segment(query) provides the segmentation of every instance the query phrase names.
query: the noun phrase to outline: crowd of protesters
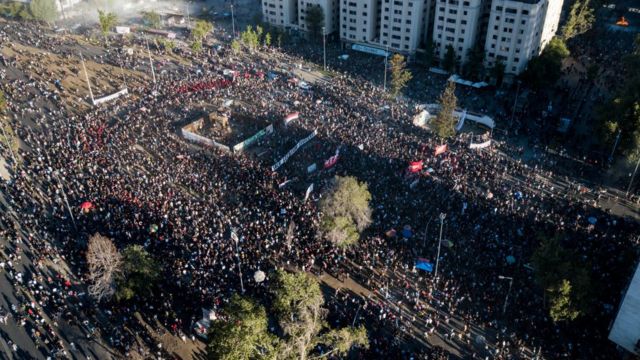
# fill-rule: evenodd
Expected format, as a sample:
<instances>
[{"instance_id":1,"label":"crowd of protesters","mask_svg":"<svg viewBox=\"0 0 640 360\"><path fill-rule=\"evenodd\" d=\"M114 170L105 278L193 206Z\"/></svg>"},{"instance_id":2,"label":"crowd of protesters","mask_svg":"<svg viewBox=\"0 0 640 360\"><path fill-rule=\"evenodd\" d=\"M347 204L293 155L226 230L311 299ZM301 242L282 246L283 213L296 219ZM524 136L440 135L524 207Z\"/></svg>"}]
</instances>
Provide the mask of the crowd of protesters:
<instances>
[{"instance_id":1,"label":"crowd of protesters","mask_svg":"<svg viewBox=\"0 0 640 360\"><path fill-rule=\"evenodd\" d=\"M140 348L134 334L144 333L135 318L135 312L154 317L174 333L189 334L203 307L218 311L239 289L238 260L249 295L264 297L269 280L259 284L252 281L254 271L284 268L330 274L342 280L349 278L371 291L365 298L344 287L327 300L331 322L339 327L362 322L370 328L370 347L362 358L442 358L446 352L432 344L443 344L470 358L526 359L540 353L550 358L611 358L616 349L606 339L607 326L613 317L637 250L637 224L593 206L593 199L583 197L583 186L541 168L543 158L526 164L510 157L519 150L500 140L479 151L468 148L474 137L464 133L447 142L447 151L436 156L434 150L444 142L411 123L417 104L405 100L391 101L379 87L342 71L304 91L292 80L291 68L305 61L268 49L268 60L251 54L234 55L227 49L189 56L197 66L176 66L157 77L157 83L129 84L130 96L83 112L67 107L46 72L46 63L21 64L6 58L3 87L15 130L24 143L11 180L0 184L8 209L1 214L5 261L4 270L22 295L5 315L25 327L44 354L68 353L77 356L79 349L55 329L59 320L85 327L90 337L96 322L111 346L124 354ZM132 302L96 304L84 294L86 241L94 232L113 238L119 248L138 243L162 263L163 278L151 297ZM591 275L598 288L592 312L571 328L554 324L547 315L542 290L536 287L527 264L542 238L562 234L564 244L593 266ZM328 181L335 175L351 175L368 184L372 197L373 221L356 246L345 251L315 236L321 219L316 205ZM262 122L274 123L276 131L243 153L231 154L184 141L178 129L205 114L202 102L220 104L229 99L237 101ZM75 40L59 40L34 26L2 27L0 37L74 58ZM113 50L84 55L89 61L149 72L146 57ZM414 267L418 256L435 262L441 213L447 214L442 226L447 245L442 248L438 278ZM270 169L293 145L316 129L318 135L275 172ZM230 86L197 86L227 79L222 70L253 74L278 73L274 76L234 76ZM27 252L33 264L26 269L12 265ZM503 315L503 306L509 283L498 276L513 277L513 288ZM411 161L423 161L424 170L413 174L406 170ZM240 237L239 254L228 234L233 227ZM337 164L325 170L322 164L339 150ZM160 356L166 356L148 336L143 342ZM300 117L284 126L282 118L299 111ZM46 264L69 264L69 275ZM111 49L124 48L123 39L112 39ZM141 46L145 40L132 38L126 46ZM90 211L79 210L84 201L94 205ZM307 200L304 192L313 183L315 188ZM99 317L98 308L108 311L111 317ZM317 171L307 171L311 163L317 163ZM151 46L156 57L162 51Z\"/></svg>"}]
</instances>

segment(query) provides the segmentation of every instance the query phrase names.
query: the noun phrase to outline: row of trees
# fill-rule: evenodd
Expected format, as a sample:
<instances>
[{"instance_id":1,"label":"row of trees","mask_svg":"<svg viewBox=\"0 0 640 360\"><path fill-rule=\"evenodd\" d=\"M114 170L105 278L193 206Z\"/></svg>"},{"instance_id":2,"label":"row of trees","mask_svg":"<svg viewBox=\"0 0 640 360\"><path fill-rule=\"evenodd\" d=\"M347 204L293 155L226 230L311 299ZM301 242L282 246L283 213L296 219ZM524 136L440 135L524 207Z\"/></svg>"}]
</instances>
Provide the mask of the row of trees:
<instances>
[{"instance_id":1,"label":"row of trees","mask_svg":"<svg viewBox=\"0 0 640 360\"><path fill-rule=\"evenodd\" d=\"M640 70L640 34L636 38L634 52L622 59L622 62L626 76L623 84L612 98L597 109L596 116L601 129L603 146L611 146L619 133L620 135L618 150L626 156L627 160L632 163L637 161L640 156Z\"/></svg>"},{"instance_id":2,"label":"row of trees","mask_svg":"<svg viewBox=\"0 0 640 360\"><path fill-rule=\"evenodd\" d=\"M224 360L279 359L316 359L333 355L345 355L355 346L368 348L368 339L366 329L362 326L333 329L326 322L327 310L323 308L324 300L318 281L303 272L291 273L282 270L275 272L273 282L270 287L271 312L267 313L265 307L252 299L235 295L224 309L221 319L212 323L210 334L210 342L207 347L209 358ZM279 326L279 331L269 327L269 318L274 318ZM317 353L318 346L322 346L326 351L321 354Z\"/></svg>"},{"instance_id":3,"label":"row of trees","mask_svg":"<svg viewBox=\"0 0 640 360\"><path fill-rule=\"evenodd\" d=\"M41 21L49 24L58 19L59 15L55 0L33 0L27 4L20 2L7 2L0 5L0 14L7 17L25 20L32 20Z\"/></svg>"},{"instance_id":4,"label":"row of trees","mask_svg":"<svg viewBox=\"0 0 640 360\"><path fill-rule=\"evenodd\" d=\"M88 268L88 279L91 284L88 289L91 296L98 301L107 301L114 298L119 301L129 300L136 296L144 297L149 295L160 274L160 267L141 245L128 245L121 253L116 247L112 240L99 234L95 234L89 240L86 256Z\"/></svg>"}]
</instances>

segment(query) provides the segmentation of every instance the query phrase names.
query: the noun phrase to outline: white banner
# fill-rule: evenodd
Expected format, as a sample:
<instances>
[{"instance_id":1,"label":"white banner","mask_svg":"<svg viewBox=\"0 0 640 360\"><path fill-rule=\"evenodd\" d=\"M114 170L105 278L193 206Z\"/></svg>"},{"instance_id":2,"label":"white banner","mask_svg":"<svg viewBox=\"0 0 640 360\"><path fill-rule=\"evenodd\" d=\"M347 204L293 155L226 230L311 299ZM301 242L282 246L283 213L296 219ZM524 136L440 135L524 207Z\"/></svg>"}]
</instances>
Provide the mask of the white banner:
<instances>
[{"instance_id":1,"label":"white banner","mask_svg":"<svg viewBox=\"0 0 640 360\"><path fill-rule=\"evenodd\" d=\"M109 101L117 98L123 95L129 94L128 93L128 89L126 88L124 89L119 91L115 93L101 98L95 99L93 101L93 105L97 105L104 102L108 102Z\"/></svg>"},{"instance_id":2,"label":"white banner","mask_svg":"<svg viewBox=\"0 0 640 360\"><path fill-rule=\"evenodd\" d=\"M309 136L301 140L282 158L271 167L272 171L277 171L277 169L287 162L290 157L297 152L298 149L314 138L317 134L317 129L315 129Z\"/></svg>"},{"instance_id":3,"label":"white banner","mask_svg":"<svg viewBox=\"0 0 640 360\"><path fill-rule=\"evenodd\" d=\"M183 138L205 145L215 147L224 151L229 152L231 151L229 147L218 143L213 140L191 132L183 128L181 130Z\"/></svg>"},{"instance_id":4,"label":"white banner","mask_svg":"<svg viewBox=\"0 0 640 360\"><path fill-rule=\"evenodd\" d=\"M307 201L309 196L314 189L314 184L312 183L308 188L306 191L304 202L306 202Z\"/></svg>"},{"instance_id":5,"label":"white banner","mask_svg":"<svg viewBox=\"0 0 640 360\"><path fill-rule=\"evenodd\" d=\"M471 149L480 149L488 147L491 145L491 140L487 140L487 141L480 143L471 143L469 147Z\"/></svg>"}]
</instances>

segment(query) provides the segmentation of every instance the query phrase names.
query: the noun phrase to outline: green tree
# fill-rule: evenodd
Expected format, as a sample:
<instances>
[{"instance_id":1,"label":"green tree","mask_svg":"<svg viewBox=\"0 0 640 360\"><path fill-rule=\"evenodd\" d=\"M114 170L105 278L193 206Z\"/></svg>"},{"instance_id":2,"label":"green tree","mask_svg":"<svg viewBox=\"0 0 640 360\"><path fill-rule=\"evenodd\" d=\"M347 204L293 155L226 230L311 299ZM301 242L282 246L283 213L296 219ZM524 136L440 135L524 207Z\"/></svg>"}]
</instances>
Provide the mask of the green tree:
<instances>
[{"instance_id":1,"label":"green tree","mask_svg":"<svg viewBox=\"0 0 640 360\"><path fill-rule=\"evenodd\" d=\"M539 233L538 238L542 240L532 257L532 264L535 270L535 280L538 285L545 290L545 294L549 294L550 305L549 314L554 321L574 320L586 312L591 305L591 291L592 287L589 274L585 267L579 261L579 257L573 252L565 249L560 242L560 235L547 238Z\"/></svg>"},{"instance_id":2,"label":"green tree","mask_svg":"<svg viewBox=\"0 0 640 360\"><path fill-rule=\"evenodd\" d=\"M541 89L548 88L555 84L560 78L562 74L562 61L570 55L570 53L563 40L555 36L549 43L542 52L540 56L534 58L529 61L526 71L522 75L523 79L534 89Z\"/></svg>"},{"instance_id":3,"label":"green tree","mask_svg":"<svg viewBox=\"0 0 640 360\"><path fill-rule=\"evenodd\" d=\"M11 18L15 18L25 20L33 20L33 16L30 11L29 6L23 3L19 2L8 2L0 4L0 15Z\"/></svg>"},{"instance_id":4,"label":"green tree","mask_svg":"<svg viewBox=\"0 0 640 360\"><path fill-rule=\"evenodd\" d=\"M324 25L325 17L323 9L320 5L309 5L306 10L306 21L308 30L312 37L317 38L322 37L322 28Z\"/></svg>"},{"instance_id":5,"label":"green tree","mask_svg":"<svg viewBox=\"0 0 640 360\"><path fill-rule=\"evenodd\" d=\"M272 37L270 33L266 33L264 37L264 44L266 47L270 47L272 41Z\"/></svg>"},{"instance_id":6,"label":"green tree","mask_svg":"<svg viewBox=\"0 0 640 360\"><path fill-rule=\"evenodd\" d=\"M264 30L261 25L256 25L256 31L255 29L256 35L256 39L258 43L260 43L262 39L264 31Z\"/></svg>"},{"instance_id":7,"label":"green tree","mask_svg":"<svg viewBox=\"0 0 640 360\"><path fill-rule=\"evenodd\" d=\"M222 314L224 319L217 320L212 323L210 334L210 342L207 347L208 358L218 360L238 360L271 359L278 339L268 331L268 318L264 307L249 299L241 297L237 294L231 297L229 304L225 306Z\"/></svg>"},{"instance_id":8,"label":"green tree","mask_svg":"<svg viewBox=\"0 0 640 360\"><path fill-rule=\"evenodd\" d=\"M176 44L174 40L159 38L159 42L162 46L168 53L172 53L174 48L175 48Z\"/></svg>"},{"instance_id":9,"label":"green tree","mask_svg":"<svg viewBox=\"0 0 640 360\"><path fill-rule=\"evenodd\" d=\"M595 21L594 10L590 5L591 0L576 0L571 7L567 20L561 31L561 36L565 42L574 37L582 34L591 29Z\"/></svg>"},{"instance_id":10,"label":"green tree","mask_svg":"<svg viewBox=\"0 0 640 360\"><path fill-rule=\"evenodd\" d=\"M455 135L455 125L457 121L456 117L454 115L457 105L457 98L455 94L455 84L453 81L449 81L445 89L441 95L438 102L440 107L439 112L432 121L431 128L438 136L444 139L447 139Z\"/></svg>"},{"instance_id":11,"label":"green tree","mask_svg":"<svg viewBox=\"0 0 640 360\"><path fill-rule=\"evenodd\" d=\"M638 156L638 149L640 149L640 72L636 70L640 68L640 35L638 35L636 42L636 47L633 54L626 56L622 62L626 76L622 85L612 98L600 106L596 110L597 130L603 147L610 147L613 143L619 131L621 135L618 147L619 151L626 156L630 163L636 163Z\"/></svg>"},{"instance_id":12,"label":"green tree","mask_svg":"<svg viewBox=\"0 0 640 360\"><path fill-rule=\"evenodd\" d=\"M505 71L506 67L504 63L500 60L497 60L491 70L491 74L494 79L495 79L496 87L500 87L502 84L504 80Z\"/></svg>"},{"instance_id":13,"label":"green tree","mask_svg":"<svg viewBox=\"0 0 640 360\"><path fill-rule=\"evenodd\" d=\"M114 27L117 23L117 17L115 13L111 12L105 12L101 10L98 10L100 30L108 45L108 39L107 35L112 27Z\"/></svg>"},{"instance_id":14,"label":"green tree","mask_svg":"<svg viewBox=\"0 0 640 360\"><path fill-rule=\"evenodd\" d=\"M423 59L428 71L431 66L433 62L434 58L434 48L432 39L428 39L425 46L425 50Z\"/></svg>"},{"instance_id":15,"label":"green tree","mask_svg":"<svg viewBox=\"0 0 640 360\"><path fill-rule=\"evenodd\" d=\"M236 39L234 39L231 43L231 49L233 53L233 54L237 54L240 52L241 48L240 42Z\"/></svg>"},{"instance_id":16,"label":"green tree","mask_svg":"<svg viewBox=\"0 0 640 360\"><path fill-rule=\"evenodd\" d=\"M539 234L538 239L542 241L534 253L531 260L535 271L535 280L538 285L544 289L548 289L557 285L563 276L569 273L569 265L567 262L568 254L565 249L561 246L559 237L557 236L546 238Z\"/></svg>"},{"instance_id":17,"label":"green tree","mask_svg":"<svg viewBox=\"0 0 640 360\"><path fill-rule=\"evenodd\" d=\"M564 279L558 284L549 290L552 294L551 299L550 316L554 322L566 321L570 321L574 320L580 316L581 312L575 305L572 299L574 297L571 284L569 280Z\"/></svg>"},{"instance_id":18,"label":"green tree","mask_svg":"<svg viewBox=\"0 0 640 360\"><path fill-rule=\"evenodd\" d=\"M144 23L153 28L159 28L161 25L161 16L156 12L152 10L150 11L146 11L142 12L142 18Z\"/></svg>"},{"instance_id":19,"label":"green tree","mask_svg":"<svg viewBox=\"0 0 640 360\"><path fill-rule=\"evenodd\" d=\"M303 272L293 273L288 273L284 271L277 271L271 291L273 295L273 307L278 315L278 321L285 335L285 339L278 348L279 355L286 359L293 358L306 359L318 344L324 344L333 349L329 351L338 355L344 355L354 346L368 347L367 331L362 327L358 328L348 328L336 330L329 327L325 320L327 311L323 309L324 299L317 280Z\"/></svg>"},{"instance_id":20,"label":"green tree","mask_svg":"<svg viewBox=\"0 0 640 360\"><path fill-rule=\"evenodd\" d=\"M207 36L213 29L213 24L205 20L197 20L194 27L191 30L191 34L192 42L191 49L197 53L201 51L203 47L203 41Z\"/></svg>"},{"instance_id":21,"label":"green tree","mask_svg":"<svg viewBox=\"0 0 640 360\"><path fill-rule=\"evenodd\" d=\"M251 26L247 26L245 31L241 33L240 39L243 45L245 46L252 51L256 49L258 49L257 48L259 44L259 39L258 34Z\"/></svg>"},{"instance_id":22,"label":"green tree","mask_svg":"<svg viewBox=\"0 0 640 360\"><path fill-rule=\"evenodd\" d=\"M50 24L58 18L58 9L54 0L32 0L29 6L31 13L36 20L42 21Z\"/></svg>"},{"instance_id":23,"label":"green tree","mask_svg":"<svg viewBox=\"0 0 640 360\"><path fill-rule=\"evenodd\" d=\"M191 37L194 39L204 40L208 34L212 31L213 31L213 24L205 20L197 20L194 27L191 31Z\"/></svg>"},{"instance_id":24,"label":"green tree","mask_svg":"<svg viewBox=\"0 0 640 360\"><path fill-rule=\"evenodd\" d=\"M201 52L203 47L202 40L193 40L191 45L191 49L194 53L198 53Z\"/></svg>"},{"instance_id":25,"label":"green tree","mask_svg":"<svg viewBox=\"0 0 640 360\"><path fill-rule=\"evenodd\" d=\"M485 53L483 47L479 46L475 46L474 48L469 50L468 60L464 67L464 76L474 81L478 81L482 79L483 74L484 70L484 61Z\"/></svg>"},{"instance_id":26,"label":"green tree","mask_svg":"<svg viewBox=\"0 0 640 360\"><path fill-rule=\"evenodd\" d=\"M446 52L443 59L442 66L443 64L443 69L448 72L452 72L454 71L457 64L456 57L456 55L454 47L450 44L446 46Z\"/></svg>"},{"instance_id":27,"label":"green tree","mask_svg":"<svg viewBox=\"0 0 640 360\"><path fill-rule=\"evenodd\" d=\"M320 235L326 239L341 247L346 247L354 244L360 239L360 233L370 225L371 221L371 210L369 204L371 197L367 184L358 182L354 177L346 177L336 176L320 202L320 208L322 215L322 219Z\"/></svg>"},{"instance_id":28,"label":"green tree","mask_svg":"<svg viewBox=\"0 0 640 360\"><path fill-rule=\"evenodd\" d=\"M391 58L390 62L391 78L391 93L393 97L397 97L411 79L412 75L410 71L406 68L406 64L403 56L399 54L394 54Z\"/></svg>"},{"instance_id":29,"label":"green tree","mask_svg":"<svg viewBox=\"0 0 640 360\"><path fill-rule=\"evenodd\" d=\"M119 300L129 300L135 296L143 297L148 295L155 283L159 279L160 273L160 268L158 264L141 245L131 245L124 249L122 256L123 263L122 268L122 274L117 281L117 287L116 298Z\"/></svg>"}]
</instances>

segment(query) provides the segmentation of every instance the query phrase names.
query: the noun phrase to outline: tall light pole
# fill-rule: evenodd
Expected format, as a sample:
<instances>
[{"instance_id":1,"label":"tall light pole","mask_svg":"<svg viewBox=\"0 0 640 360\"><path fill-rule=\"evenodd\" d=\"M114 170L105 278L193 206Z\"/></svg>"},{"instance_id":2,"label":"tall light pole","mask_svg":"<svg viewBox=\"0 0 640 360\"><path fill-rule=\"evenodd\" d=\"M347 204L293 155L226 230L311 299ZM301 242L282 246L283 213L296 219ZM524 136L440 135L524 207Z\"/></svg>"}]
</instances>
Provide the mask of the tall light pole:
<instances>
[{"instance_id":1,"label":"tall light pole","mask_svg":"<svg viewBox=\"0 0 640 360\"><path fill-rule=\"evenodd\" d=\"M64 185L60 179L58 175L58 170L56 170L52 172L53 177L57 180L58 183L63 196L63 200L64 200L66 206L75 229L77 229L77 227L73 213L71 209L64 189Z\"/></svg>"},{"instance_id":2,"label":"tall light pole","mask_svg":"<svg viewBox=\"0 0 640 360\"><path fill-rule=\"evenodd\" d=\"M639 158L635 168L626 192L627 197L630 191L635 177L639 166L640 166L640 156Z\"/></svg>"},{"instance_id":3,"label":"tall light pole","mask_svg":"<svg viewBox=\"0 0 640 360\"><path fill-rule=\"evenodd\" d=\"M91 87L91 86L88 75L84 60L82 53L80 51L80 55L83 69L84 69L85 76L89 91L90 96L92 101L92 105L95 105L95 102Z\"/></svg>"},{"instance_id":4,"label":"tall light pole","mask_svg":"<svg viewBox=\"0 0 640 360\"><path fill-rule=\"evenodd\" d=\"M436 261L436 265L434 275L436 279L438 275L438 269L440 254L442 237L443 231L443 227L444 219L446 218L446 214L442 212L439 216L440 222L441 222L439 238L437 254Z\"/></svg>"},{"instance_id":5,"label":"tall light pole","mask_svg":"<svg viewBox=\"0 0 640 360\"><path fill-rule=\"evenodd\" d=\"M145 38L147 48L148 52L149 59L152 75L154 83L154 87L155 86L157 85L155 73L153 65L152 58L150 51L149 45L148 43L148 39Z\"/></svg>"},{"instance_id":6,"label":"tall light pole","mask_svg":"<svg viewBox=\"0 0 640 360\"><path fill-rule=\"evenodd\" d=\"M515 100L514 105L512 112L512 115L510 121L510 127L512 127L515 114L515 112L517 105L519 93L521 82L519 79L517 82L517 88Z\"/></svg>"},{"instance_id":7,"label":"tall light pole","mask_svg":"<svg viewBox=\"0 0 640 360\"><path fill-rule=\"evenodd\" d=\"M387 73L388 64L389 46L387 45L386 49L384 67L384 77L383 86L383 90L386 91Z\"/></svg>"},{"instance_id":8,"label":"tall light pole","mask_svg":"<svg viewBox=\"0 0 640 360\"><path fill-rule=\"evenodd\" d=\"M608 160L609 160L609 163L611 163L613 159L614 154L618 144L621 134L621 130L619 130L614 143L611 153Z\"/></svg>"},{"instance_id":9,"label":"tall light pole","mask_svg":"<svg viewBox=\"0 0 640 360\"><path fill-rule=\"evenodd\" d=\"M325 26L322 27L323 43L323 68L325 72L327 70L326 63L326 39Z\"/></svg>"},{"instance_id":10,"label":"tall light pole","mask_svg":"<svg viewBox=\"0 0 640 360\"><path fill-rule=\"evenodd\" d=\"M245 292L243 284L243 281L241 267L241 259L240 259L238 243L239 243L239 238L237 234L233 228L231 231L231 237L234 242L235 242L236 250L236 255L238 259L238 267L240 280L241 292L243 293Z\"/></svg>"},{"instance_id":11,"label":"tall light pole","mask_svg":"<svg viewBox=\"0 0 640 360\"><path fill-rule=\"evenodd\" d=\"M513 279L514 278L510 277L500 275L497 277L501 280L509 280L509 287L505 300L503 307L503 316L506 312L506 309L510 292L512 287Z\"/></svg>"},{"instance_id":12,"label":"tall light pole","mask_svg":"<svg viewBox=\"0 0 640 360\"><path fill-rule=\"evenodd\" d=\"M234 6L232 2L230 5L232 21L232 38L235 39L235 25L234 10Z\"/></svg>"}]
</instances>

